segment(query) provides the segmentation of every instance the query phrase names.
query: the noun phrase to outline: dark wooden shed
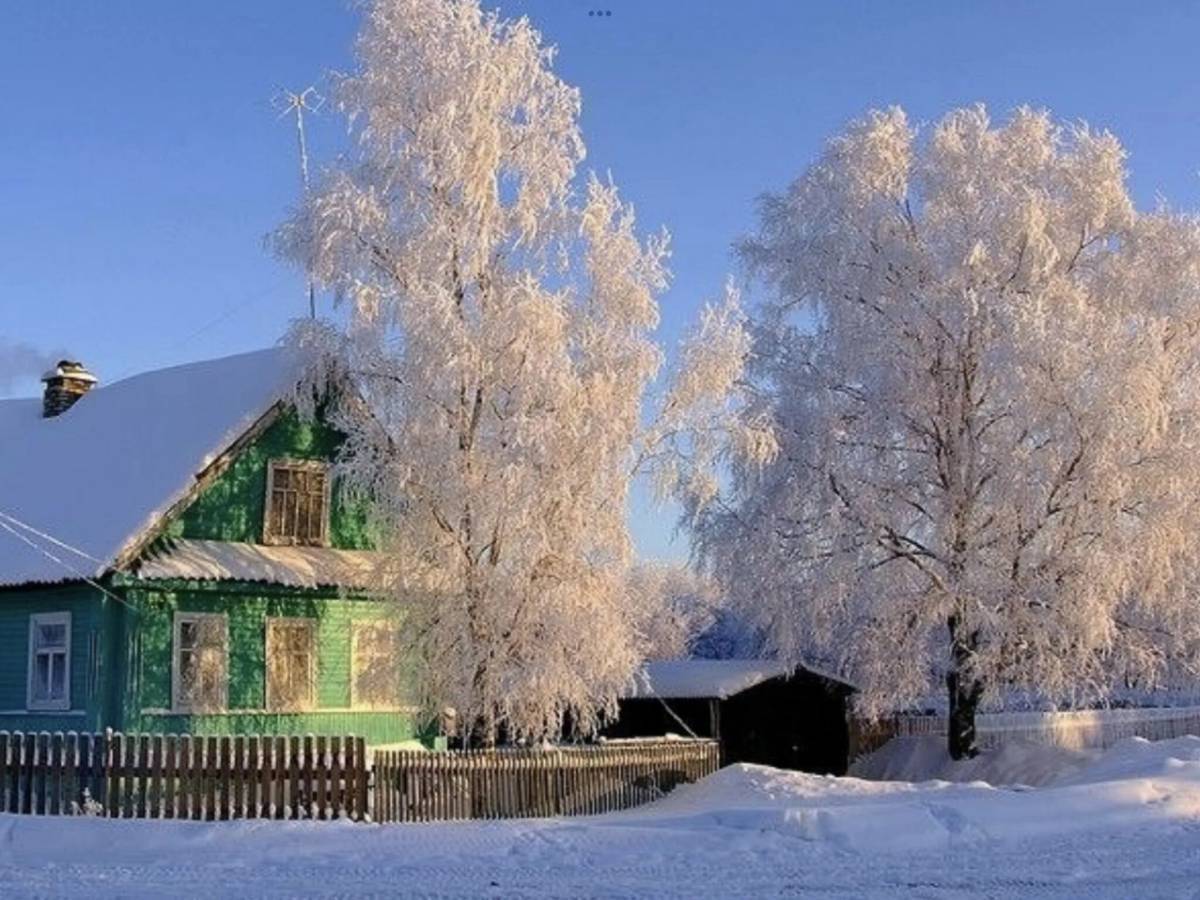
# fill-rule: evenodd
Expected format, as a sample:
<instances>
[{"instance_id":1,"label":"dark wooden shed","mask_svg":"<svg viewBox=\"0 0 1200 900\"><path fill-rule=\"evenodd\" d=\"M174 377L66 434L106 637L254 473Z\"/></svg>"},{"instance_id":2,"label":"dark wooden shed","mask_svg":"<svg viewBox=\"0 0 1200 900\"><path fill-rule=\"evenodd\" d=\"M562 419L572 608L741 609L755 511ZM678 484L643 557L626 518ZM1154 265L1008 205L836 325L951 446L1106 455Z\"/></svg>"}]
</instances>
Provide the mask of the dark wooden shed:
<instances>
[{"instance_id":1,"label":"dark wooden shed","mask_svg":"<svg viewBox=\"0 0 1200 900\"><path fill-rule=\"evenodd\" d=\"M722 765L745 762L823 774L844 774L848 764L849 744L847 706L852 687L838 679L803 667L792 668L770 660L710 660L690 659L647 663L630 695L620 701L619 718L602 732L608 737L644 737L674 734L716 738L721 743Z\"/></svg>"}]
</instances>

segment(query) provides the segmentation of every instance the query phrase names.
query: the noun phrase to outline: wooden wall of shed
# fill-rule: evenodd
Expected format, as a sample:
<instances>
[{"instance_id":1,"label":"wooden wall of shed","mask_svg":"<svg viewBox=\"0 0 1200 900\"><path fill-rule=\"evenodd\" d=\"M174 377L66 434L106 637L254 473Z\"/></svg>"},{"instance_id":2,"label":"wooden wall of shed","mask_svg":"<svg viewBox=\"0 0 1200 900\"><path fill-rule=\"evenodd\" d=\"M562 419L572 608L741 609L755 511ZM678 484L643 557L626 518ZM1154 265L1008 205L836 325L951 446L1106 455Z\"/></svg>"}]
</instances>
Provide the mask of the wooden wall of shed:
<instances>
[{"instance_id":1,"label":"wooden wall of shed","mask_svg":"<svg viewBox=\"0 0 1200 900\"><path fill-rule=\"evenodd\" d=\"M688 733L675 717L682 720L698 737L719 737L723 764L748 762L826 774L845 774L849 759L847 716L848 687L802 671L792 678L774 678L724 700L706 698L668 699L664 702L654 698L621 700L619 718L602 731L608 737L640 737ZM714 734L711 703L717 703L719 734Z\"/></svg>"}]
</instances>

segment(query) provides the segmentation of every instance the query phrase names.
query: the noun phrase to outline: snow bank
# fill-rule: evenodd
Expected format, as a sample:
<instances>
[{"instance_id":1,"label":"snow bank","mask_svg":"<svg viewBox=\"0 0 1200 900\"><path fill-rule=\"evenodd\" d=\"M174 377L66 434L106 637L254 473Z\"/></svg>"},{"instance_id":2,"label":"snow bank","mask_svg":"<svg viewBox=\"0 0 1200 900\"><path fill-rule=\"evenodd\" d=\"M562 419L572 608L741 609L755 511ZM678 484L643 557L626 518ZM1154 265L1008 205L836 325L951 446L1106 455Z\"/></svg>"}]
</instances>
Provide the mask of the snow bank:
<instances>
[{"instance_id":1,"label":"snow bank","mask_svg":"<svg viewBox=\"0 0 1200 900\"><path fill-rule=\"evenodd\" d=\"M1097 757L1099 751L1085 751L1026 741L1014 741L983 752L974 759L958 761L951 760L946 748L946 740L943 736L896 737L878 749L854 762L848 771L851 776L873 780L918 782L932 780L955 782L983 781L993 785L1019 785L1040 786L1050 783L1065 773L1073 772Z\"/></svg>"},{"instance_id":2,"label":"snow bank","mask_svg":"<svg viewBox=\"0 0 1200 900\"><path fill-rule=\"evenodd\" d=\"M750 829L771 832L866 853L926 850L966 843L1018 840L1183 821L1200 822L1200 738L1192 737L1157 743L1131 738L1099 756L1036 745L1014 746L956 764L931 749L928 740L909 739L877 760L866 759L881 771L910 770L924 781L883 781L811 775L748 765L731 766L695 785L687 786L652 807L623 814L673 827ZM1013 785L1045 784L1045 788L998 788L981 779L985 776Z\"/></svg>"},{"instance_id":3,"label":"snow bank","mask_svg":"<svg viewBox=\"0 0 1200 900\"><path fill-rule=\"evenodd\" d=\"M1043 788L1005 789L981 783L875 781L817 776L750 765L732 766L644 808L596 817L382 826L304 822L164 822L0 815L0 880L5 898L30 896L344 896L414 892L441 897L732 897L817 895L846 897L945 896L1061 896L1066 897L1193 896L1200 881L1200 737L1160 742L1129 740L1092 759L1067 758L1068 771ZM977 773L1027 765L1019 781L1049 770L1052 760L1029 749L978 764ZM907 749L910 765L932 766L934 754L919 747Z\"/></svg>"}]
</instances>

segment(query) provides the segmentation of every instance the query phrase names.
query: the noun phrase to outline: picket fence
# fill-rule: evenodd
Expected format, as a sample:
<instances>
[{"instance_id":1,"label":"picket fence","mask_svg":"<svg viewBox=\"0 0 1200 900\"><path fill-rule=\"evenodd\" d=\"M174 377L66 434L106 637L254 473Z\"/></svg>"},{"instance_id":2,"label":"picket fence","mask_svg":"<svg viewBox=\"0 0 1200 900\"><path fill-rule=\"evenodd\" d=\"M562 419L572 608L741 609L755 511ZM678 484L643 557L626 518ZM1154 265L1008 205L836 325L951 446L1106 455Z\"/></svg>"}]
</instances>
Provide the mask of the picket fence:
<instances>
[{"instance_id":1,"label":"picket fence","mask_svg":"<svg viewBox=\"0 0 1200 900\"><path fill-rule=\"evenodd\" d=\"M657 799L680 784L697 780L719 769L719 745L714 740L632 740L574 747L431 752L409 751L376 751L374 755L374 819L382 823L462 819L485 819L595 814L631 808Z\"/></svg>"},{"instance_id":2,"label":"picket fence","mask_svg":"<svg viewBox=\"0 0 1200 900\"><path fill-rule=\"evenodd\" d=\"M224 820L235 818L316 819L346 818L361 819L368 817L368 772L364 739L336 737L126 735L109 731L100 734L0 732L0 812L58 815L90 814L116 818L147 818Z\"/></svg>"},{"instance_id":3,"label":"picket fence","mask_svg":"<svg viewBox=\"0 0 1200 900\"><path fill-rule=\"evenodd\" d=\"M224 820L247 818L276 819L347 819L397 822L590 814L629 808L656 799L680 784L701 778L719 768L719 746L712 740L636 740L575 747L432 752L376 750L369 758L363 738L332 736L202 736L0 732L0 812L46 815L93 815L115 818Z\"/></svg>"}]
</instances>

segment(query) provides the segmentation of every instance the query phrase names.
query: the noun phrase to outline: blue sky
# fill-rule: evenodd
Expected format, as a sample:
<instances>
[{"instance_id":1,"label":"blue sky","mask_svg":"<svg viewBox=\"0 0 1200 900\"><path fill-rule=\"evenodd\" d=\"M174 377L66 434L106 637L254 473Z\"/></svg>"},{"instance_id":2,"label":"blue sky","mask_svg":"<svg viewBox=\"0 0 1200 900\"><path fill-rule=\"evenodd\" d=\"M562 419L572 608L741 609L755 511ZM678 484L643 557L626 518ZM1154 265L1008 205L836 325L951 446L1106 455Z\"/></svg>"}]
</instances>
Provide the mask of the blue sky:
<instances>
[{"instance_id":1,"label":"blue sky","mask_svg":"<svg viewBox=\"0 0 1200 900\"><path fill-rule=\"evenodd\" d=\"M0 11L0 85L4 86L0 149L0 339L75 354L107 381L145 369L270 345L304 305L302 278L266 253L262 241L298 195L294 135L268 103L279 86L323 85L327 70L348 67L357 14L342 1L210 0L202 4L120 0L97 3L40 0L6 3ZM1082 119L1117 132L1130 152L1131 188L1143 208L1163 196L1178 209L1200 207L1200 89L1193 64L1200 4L977 2L686 2L675 0L509 0L498 5L507 14L528 14L560 51L555 68L583 91L587 165L612 174L648 229L665 223L674 236L674 284L663 300L663 339L670 344L735 267L729 244L753 225L755 196L798 175L841 124L872 106L901 104L915 121L930 121L952 106L982 101L999 117L1019 103L1047 107L1063 119ZM638 498L632 520L640 548L649 555L681 555L685 548L671 541L672 517ZM311 126L314 163L330 157L343 143L342 123L326 114ZM0 395L33 393L37 382L27 378L0 385Z\"/></svg>"}]
</instances>

